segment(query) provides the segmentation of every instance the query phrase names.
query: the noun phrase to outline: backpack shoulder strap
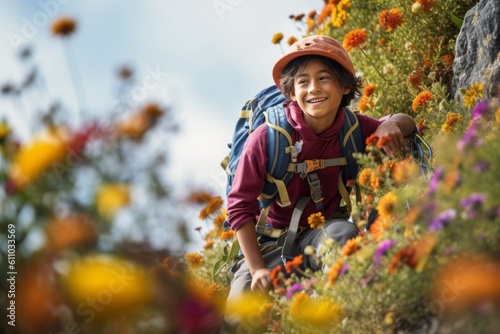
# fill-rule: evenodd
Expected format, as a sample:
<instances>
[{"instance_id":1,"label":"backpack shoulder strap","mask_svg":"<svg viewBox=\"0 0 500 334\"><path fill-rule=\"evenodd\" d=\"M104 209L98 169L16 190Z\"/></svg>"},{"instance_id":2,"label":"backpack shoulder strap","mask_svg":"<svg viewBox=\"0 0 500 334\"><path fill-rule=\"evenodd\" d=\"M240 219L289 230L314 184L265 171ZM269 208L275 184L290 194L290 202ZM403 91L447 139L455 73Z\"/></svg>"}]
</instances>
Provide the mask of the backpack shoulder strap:
<instances>
[{"instance_id":1,"label":"backpack shoulder strap","mask_svg":"<svg viewBox=\"0 0 500 334\"><path fill-rule=\"evenodd\" d=\"M356 188L356 201L361 202L361 196L359 187L353 182L351 180L355 181L357 176L359 167L353 153L360 152L364 152L365 146L361 129L357 118L354 112L349 107L344 107L345 118L344 123L340 131L340 143L341 155L347 159L347 165L341 166L341 172L339 176L339 190L346 205L349 213L352 211L352 205L350 199L350 184Z\"/></svg>"},{"instance_id":2,"label":"backpack shoulder strap","mask_svg":"<svg viewBox=\"0 0 500 334\"><path fill-rule=\"evenodd\" d=\"M265 111L267 130L267 151L268 159L266 167L266 181L261 195L261 199L260 203L261 207L268 206L277 195L279 195L283 206L291 204L287 193L286 186L292 174L287 172L287 168L290 161L290 153L293 146L291 134L292 134L292 127L287 120L285 111L283 105L279 105L270 107Z\"/></svg>"}]
</instances>

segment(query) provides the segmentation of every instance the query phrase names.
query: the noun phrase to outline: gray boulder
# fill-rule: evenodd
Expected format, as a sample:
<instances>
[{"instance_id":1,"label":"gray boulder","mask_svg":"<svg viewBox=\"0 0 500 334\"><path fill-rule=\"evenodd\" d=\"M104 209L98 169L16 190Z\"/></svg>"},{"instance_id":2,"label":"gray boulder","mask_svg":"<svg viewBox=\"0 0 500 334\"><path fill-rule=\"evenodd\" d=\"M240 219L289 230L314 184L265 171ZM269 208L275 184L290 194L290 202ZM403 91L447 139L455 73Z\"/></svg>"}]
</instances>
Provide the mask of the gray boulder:
<instances>
[{"instance_id":1,"label":"gray boulder","mask_svg":"<svg viewBox=\"0 0 500 334\"><path fill-rule=\"evenodd\" d=\"M467 12L455 45L455 58L453 66L454 75L451 86L451 97L462 101L462 95L459 93L461 88L469 89L472 83L480 83L484 84L486 97L490 98L499 95L500 75L500 0L482 0Z\"/></svg>"}]
</instances>

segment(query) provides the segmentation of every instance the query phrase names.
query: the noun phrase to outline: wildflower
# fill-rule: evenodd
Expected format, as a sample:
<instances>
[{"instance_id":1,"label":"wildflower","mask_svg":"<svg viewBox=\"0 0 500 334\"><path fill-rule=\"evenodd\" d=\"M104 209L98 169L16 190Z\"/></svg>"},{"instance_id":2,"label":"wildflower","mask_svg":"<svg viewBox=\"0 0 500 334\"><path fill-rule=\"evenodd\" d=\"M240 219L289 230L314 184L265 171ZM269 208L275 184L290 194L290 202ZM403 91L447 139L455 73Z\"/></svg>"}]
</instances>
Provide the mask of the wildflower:
<instances>
[{"instance_id":1,"label":"wildflower","mask_svg":"<svg viewBox=\"0 0 500 334\"><path fill-rule=\"evenodd\" d=\"M109 183L101 186L98 190L95 197L95 203L98 213L104 218L110 220L118 210L127 205L131 202L130 192L130 188L127 184L121 183Z\"/></svg>"},{"instance_id":2,"label":"wildflower","mask_svg":"<svg viewBox=\"0 0 500 334\"><path fill-rule=\"evenodd\" d=\"M390 193L385 194L379 201L377 208L378 211L380 215L385 216L391 216L395 213L396 203L397 197L395 196L393 192L388 192Z\"/></svg>"},{"instance_id":3,"label":"wildflower","mask_svg":"<svg viewBox=\"0 0 500 334\"><path fill-rule=\"evenodd\" d=\"M290 46L296 42L297 40L297 38L292 36L292 37L289 38L287 42L289 46Z\"/></svg>"},{"instance_id":4,"label":"wildflower","mask_svg":"<svg viewBox=\"0 0 500 334\"><path fill-rule=\"evenodd\" d=\"M441 57L441 60L443 64L448 66L452 64L454 60L454 56L450 54L446 54Z\"/></svg>"},{"instance_id":5,"label":"wildflower","mask_svg":"<svg viewBox=\"0 0 500 334\"><path fill-rule=\"evenodd\" d=\"M338 323L342 318L343 313L341 307L329 300L311 299L306 293L302 292L295 295L291 303L290 310L290 316L298 321L298 323L305 324L317 327L320 327Z\"/></svg>"},{"instance_id":6,"label":"wildflower","mask_svg":"<svg viewBox=\"0 0 500 334\"><path fill-rule=\"evenodd\" d=\"M414 4L419 4L420 6L420 10L425 13L426 12L432 8L435 4L435 2L431 0L415 0ZM413 7L412 8L413 10Z\"/></svg>"},{"instance_id":7,"label":"wildflower","mask_svg":"<svg viewBox=\"0 0 500 334\"><path fill-rule=\"evenodd\" d=\"M316 27L316 23L314 19L312 18L307 18L306 21L307 32L309 33L313 32ZM294 43L297 39L293 37L293 41ZM288 41L289 45L291 45L290 42L290 38Z\"/></svg>"},{"instance_id":8,"label":"wildflower","mask_svg":"<svg viewBox=\"0 0 500 334\"><path fill-rule=\"evenodd\" d=\"M299 292L303 290L304 288L301 284L297 283L293 283L291 287L288 288L286 294L286 298L289 299L297 292Z\"/></svg>"},{"instance_id":9,"label":"wildflower","mask_svg":"<svg viewBox=\"0 0 500 334\"><path fill-rule=\"evenodd\" d=\"M477 136L476 126L478 125L477 117L476 119L472 119L472 120L471 124L457 144L457 149L461 152L463 152L466 148L471 147L477 147L481 145L482 144L482 140Z\"/></svg>"},{"instance_id":10,"label":"wildflower","mask_svg":"<svg viewBox=\"0 0 500 334\"><path fill-rule=\"evenodd\" d=\"M207 241L205 245L203 247L205 250L210 249L212 248L214 244L214 240L210 240L208 241Z\"/></svg>"},{"instance_id":11,"label":"wildflower","mask_svg":"<svg viewBox=\"0 0 500 334\"><path fill-rule=\"evenodd\" d=\"M233 238L235 234L234 230L229 230L224 232L220 235L220 239L224 240L227 239Z\"/></svg>"},{"instance_id":12,"label":"wildflower","mask_svg":"<svg viewBox=\"0 0 500 334\"><path fill-rule=\"evenodd\" d=\"M325 218L322 214L321 212L311 214L308 218L308 223L311 228L317 228L321 226L325 223Z\"/></svg>"},{"instance_id":13,"label":"wildflower","mask_svg":"<svg viewBox=\"0 0 500 334\"><path fill-rule=\"evenodd\" d=\"M354 48L360 47L363 43L365 43L367 36L367 32L363 29L357 29L349 31L344 37L343 44L344 48L348 51L350 51Z\"/></svg>"},{"instance_id":14,"label":"wildflower","mask_svg":"<svg viewBox=\"0 0 500 334\"><path fill-rule=\"evenodd\" d=\"M402 264L406 264L412 267L412 263L409 261L411 260L413 256L415 251L412 247L406 246L395 254L391 259L391 261L388 268L389 274L394 274L395 272Z\"/></svg>"},{"instance_id":15,"label":"wildflower","mask_svg":"<svg viewBox=\"0 0 500 334\"><path fill-rule=\"evenodd\" d=\"M465 107L472 107L476 104L477 100L483 98L484 96L484 91L485 89L483 84L479 83L475 83L473 84L472 84L470 89L466 90L460 90L463 94L464 104Z\"/></svg>"},{"instance_id":16,"label":"wildflower","mask_svg":"<svg viewBox=\"0 0 500 334\"><path fill-rule=\"evenodd\" d=\"M346 257L351 255L355 253L360 247L360 245L361 237L357 237L352 239L347 240L341 250L341 255Z\"/></svg>"},{"instance_id":17,"label":"wildflower","mask_svg":"<svg viewBox=\"0 0 500 334\"><path fill-rule=\"evenodd\" d=\"M397 186L405 185L409 183L420 175L421 171L419 166L410 158L409 159L405 159L397 162L392 166L391 171L391 176Z\"/></svg>"},{"instance_id":18,"label":"wildflower","mask_svg":"<svg viewBox=\"0 0 500 334\"><path fill-rule=\"evenodd\" d=\"M497 124L500 124L500 107L496 110L495 115L495 117Z\"/></svg>"},{"instance_id":19,"label":"wildflower","mask_svg":"<svg viewBox=\"0 0 500 334\"><path fill-rule=\"evenodd\" d=\"M13 158L12 165L9 174L9 179L13 184L16 189L21 189L33 182L44 172L52 166L54 167L53 163L58 161L65 157L68 140L66 130L59 128L53 128L38 136L31 142L22 146Z\"/></svg>"},{"instance_id":20,"label":"wildflower","mask_svg":"<svg viewBox=\"0 0 500 334\"><path fill-rule=\"evenodd\" d=\"M365 139L365 142L366 146L375 145L378 141L379 137L377 135L373 134L370 135L370 136Z\"/></svg>"},{"instance_id":21,"label":"wildflower","mask_svg":"<svg viewBox=\"0 0 500 334\"><path fill-rule=\"evenodd\" d=\"M116 126L115 133L119 136L127 137L133 140L141 140L145 134L148 130L155 126L160 116L161 116L166 112L157 105L152 103L146 105L142 108L136 113L129 117L125 118L119 122Z\"/></svg>"},{"instance_id":22,"label":"wildflower","mask_svg":"<svg viewBox=\"0 0 500 334\"><path fill-rule=\"evenodd\" d=\"M330 16L332 12L334 7L332 4L328 3L326 3L323 8L317 19L317 24L319 25L323 24L326 19Z\"/></svg>"},{"instance_id":23,"label":"wildflower","mask_svg":"<svg viewBox=\"0 0 500 334\"><path fill-rule=\"evenodd\" d=\"M273 35L272 42L274 44L279 44L283 38L284 37L282 33L277 33Z\"/></svg>"},{"instance_id":24,"label":"wildflower","mask_svg":"<svg viewBox=\"0 0 500 334\"><path fill-rule=\"evenodd\" d=\"M433 95L429 90L428 92L427 90L420 93L419 93L413 101L412 106L412 110L415 111L416 111L419 106L420 106L425 108L427 104L433 100Z\"/></svg>"},{"instance_id":25,"label":"wildflower","mask_svg":"<svg viewBox=\"0 0 500 334\"><path fill-rule=\"evenodd\" d=\"M223 203L223 199L219 196L215 196L217 197L213 197L207 205L206 208L208 216L214 213L221 208Z\"/></svg>"},{"instance_id":26,"label":"wildflower","mask_svg":"<svg viewBox=\"0 0 500 334\"><path fill-rule=\"evenodd\" d=\"M500 277L500 264L498 260L484 255L476 255L458 254L454 259L442 266L433 278L433 283L430 290L431 298L438 300L443 297L443 291L449 291L452 286L455 292L446 305L445 311L450 312L460 312L464 310L468 310L477 309L477 305L486 302L492 303L497 306L500 301L500 286L498 283L498 277Z\"/></svg>"},{"instance_id":27,"label":"wildflower","mask_svg":"<svg viewBox=\"0 0 500 334\"><path fill-rule=\"evenodd\" d=\"M67 17L62 17L53 22L51 29L52 29L52 34L56 36L68 37L72 34L73 34L76 29L77 25L76 21L74 19Z\"/></svg>"},{"instance_id":28,"label":"wildflower","mask_svg":"<svg viewBox=\"0 0 500 334\"><path fill-rule=\"evenodd\" d=\"M370 179L370 185L374 190L378 190L380 187L382 183L381 179L375 174L377 173L372 173Z\"/></svg>"},{"instance_id":29,"label":"wildflower","mask_svg":"<svg viewBox=\"0 0 500 334\"><path fill-rule=\"evenodd\" d=\"M392 141L392 138L389 136L383 136L385 137L380 137L376 144L376 147L379 149L383 149L384 146L388 143Z\"/></svg>"},{"instance_id":30,"label":"wildflower","mask_svg":"<svg viewBox=\"0 0 500 334\"><path fill-rule=\"evenodd\" d=\"M335 262L337 263L333 264L328 273L328 284L330 285L334 285L335 283L336 282L344 263L342 258L340 258Z\"/></svg>"},{"instance_id":31,"label":"wildflower","mask_svg":"<svg viewBox=\"0 0 500 334\"><path fill-rule=\"evenodd\" d=\"M482 117L489 109L489 104L488 100L480 100L476 105L472 111L471 116L472 119L479 117Z\"/></svg>"},{"instance_id":32,"label":"wildflower","mask_svg":"<svg viewBox=\"0 0 500 334\"><path fill-rule=\"evenodd\" d=\"M68 214L70 215L60 216L51 219L47 227L46 233L47 239L47 245L52 251L57 251L77 246L92 244L97 238L97 232L95 228L94 223L90 218L81 214Z\"/></svg>"},{"instance_id":33,"label":"wildflower","mask_svg":"<svg viewBox=\"0 0 500 334\"><path fill-rule=\"evenodd\" d=\"M369 97L363 95L359 101L358 104L358 108L361 112L365 112L369 109L367 108L371 108L374 106L373 102L370 101Z\"/></svg>"},{"instance_id":34,"label":"wildflower","mask_svg":"<svg viewBox=\"0 0 500 334\"><path fill-rule=\"evenodd\" d=\"M368 187L370 184L371 175L375 173L374 172L371 168L365 168L359 173L358 180L359 184L360 184L363 186Z\"/></svg>"},{"instance_id":35,"label":"wildflower","mask_svg":"<svg viewBox=\"0 0 500 334\"><path fill-rule=\"evenodd\" d=\"M482 173L490 169L490 163L484 160L478 160L474 165L474 170L478 173Z\"/></svg>"},{"instance_id":36,"label":"wildflower","mask_svg":"<svg viewBox=\"0 0 500 334\"><path fill-rule=\"evenodd\" d=\"M251 292L247 292L242 294L237 298L229 299L227 304L226 311L226 315L233 317L255 321L255 318L261 319L263 314L261 313L262 309L262 305L266 304L267 300L266 296L262 294L258 294Z\"/></svg>"},{"instance_id":37,"label":"wildflower","mask_svg":"<svg viewBox=\"0 0 500 334\"><path fill-rule=\"evenodd\" d=\"M215 217L213 222L216 227L222 227L226 219L226 210L222 210L224 211L216 217Z\"/></svg>"},{"instance_id":38,"label":"wildflower","mask_svg":"<svg viewBox=\"0 0 500 334\"><path fill-rule=\"evenodd\" d=\"M460 201L460 205L463 209L467 211L468 218L474 218L476 213L476 209L480 207L485 201L486 197L486 195L482 193L474 193L469 196L465 198Z\"/></svg>"},{"instance_id":39,"label":"wildflower","mask_svg":"<svg viewBox=\"0 0 500 334\"><path fill-rule=\"evenodd\" d=\"M204 204L209 202L213 196L210 192L202 190L195 190L197 191L192 191L189 195L187 199L188 202L194 204Z\"/></svg>"},{"instance_id":40,"label":"wildflower","mask_svg":"<svg viewBox=\"0 0 500 334\"><path fill-rule=\"evenodd\" d=\"M339 0L336 5L337 6L333 6L332 11L330 15L331 21L334 27L339 28L343 26L347 19L348 19L349 15L346 10L347 8L351 6L351 4L350 0Z\"/></svg>"},{"instance_id":41,"label":"wildflower","mask_svg":"<svg viewBox=\"0 0 500 334\"><path fill-rule=\"evenodd\" d=\"M452 112L448 112L446 116L446 119L445 123L442 124L441 129L442 131L446 133L450 133L453 129L454 124L459 122L462 120L462 116L458 114Z\"/></svg>"},{"instance_id":42,"label":"wildflower","mask_svg":"<svg viewBox=\"0 0 500 334\"><path fill-rule=\"evenodd\" d=\"M397 27L402 25L404 23L402 11L400 8L392 8L394 9L386 10L382 11L379 15L379 22L382 27L387 31L390 32L394 31Z\"/></svg>"},{"instance_id":43,"label":"wildflower","mask_svg":"<svg viewBox=\"0 0 500 334\"><path fill-rule=\"evenodd\" d=\"M436 191L440 180L443 174L444 170L444 169L442 166L438 166L435 170L433 175L432 176L428 186L427 194L429 195L433 195Z\"/></svg>"},{"instance_id":44,"label":"wildflower","mask_svg":"<svg viewBox=\"0 0 500 334\"><path fill-rule=\"evenodd\" d=\"M414 89L419 89L422 84L422 79L421 75L417 72L416 71L412 71L412 73L408 76L407 81Z\"/></svg>"},{"instance_id":45,"label":"wildflower","mask_svg":"<svg viewBox=\"0 0 500 334\"><path fill-rule=\"evenodd\" d=\"M296 256L293 260L287 262L285 267L285 271L289 274L291 274L293 270L294 270L300 266L302 264L303 260L303 255L298 255L300 256Z\"/></svg>"},{"instance_id":46,"label":"wildflower","mask_svg":"<svg viewBox=\"0 0 500 334\"><path fill-rule=\"evenodd\" d=\"M133 75L133 71L130 67L126 66L123 66L118 69L117 74L119 78L125 81L130 79Z\"/></svg>"},{"instance_id":47,"label":"wildflower","mask_svg":"<svg viewBox=\"0 0 500 334\"><path fill-rule=\"evenodd\" d=\"M375 240L379 240L383 235L385 231L389 226L390 222L389 217L387 216L378 215L374 222L370 225L369 229L373 236L374 236Z\"/></svg>"},{"instance_id":48,"label":"wildflower","mask_svg":"<svg viewBox=\"0 0 500 334\"><path fill-rule=\"evenodd\" d=\"M374 84L369 84L364 88L363 93L364 96L369 97L372 95L376 88L376 85Z\"/></svg>"},{"instance_id":49,"label":"wildflower","mask_svg":"<svg viewBox=\"0 0 500 334\"><path fill-rule=\"evenodd\" d=\"M390 240L385 240L381 242L379 246L374 255L374 267L376 270L379 264L380 257L384 254L391 248L396 245L396 241L394 240L388 239Z\"/></svg>"},{"instance_id":50,"label":"wildflower","mask_svg":"<svg viewBox=\"0 0 500 334\"><path fill-rule=\"evenodd\" d=\"M429 224L429 230L432 232L442 229L456 217L456 213L457 213L455 209L449 209L438 215L438 216L431 220Z\"/></svg>"},{"instance_id":51,"label":"wildflower","mask_svg":"<svg viewBox=\"0 0 500 334\"><path fill-rule=\"evenodd\" d=\"M431 232L426 232L422 237L416 244L414 247L414 253L410 261L411 266L414 267L417 272L421 272L424 269L430 255L436 244L438 240L438 234Z\"/></svg>"},{"instance_id":52,"label":"wildflower","mask_svg":"<svg viewBox=\"0 0 500 334\"><path fill-rule=\"evenodd\" d=\"M303 14L302 12L301 14L295 15L293 18L294 21L301 21L305 16L304 12Z\"/></svg>"},{"instance_id":53,"label":"wildflower","mask_svg":"<svg viewBox=\"0 0 500 334\"><path fill-rule=\"evenodd\" d=\"M200 253L186 253L185 258L188 265L191 270L193 270L203 266L204 262Z\"/></svg>"},{"instance_id":54,"label":"wildflower","mask_svg":"<svg viewBox=\"0 0 500 334\"><path fill-rule=\"evenodd\" d=\"M270 276L271 279L274 287L276 289L281 285L282 281L282 280L279 275L279 272L280 274L282 270L282 266L280 265L278 265L271 271Z\"/></svg>"}]
</instances>

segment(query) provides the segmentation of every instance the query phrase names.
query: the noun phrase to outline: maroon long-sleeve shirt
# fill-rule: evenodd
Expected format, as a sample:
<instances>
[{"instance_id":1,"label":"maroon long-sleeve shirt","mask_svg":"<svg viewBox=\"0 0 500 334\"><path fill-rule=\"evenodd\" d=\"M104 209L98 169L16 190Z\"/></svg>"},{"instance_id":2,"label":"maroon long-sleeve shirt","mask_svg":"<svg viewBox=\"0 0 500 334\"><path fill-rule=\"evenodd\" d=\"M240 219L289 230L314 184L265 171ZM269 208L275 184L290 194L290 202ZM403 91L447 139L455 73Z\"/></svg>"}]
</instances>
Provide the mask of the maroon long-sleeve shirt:
<instances>
[{"instance_id":1,"label":"maroon long-sleeve shirt","mask_svg":"<svg viewBox=\"0 0 500 334\"><path fill-rule=\"evenodd\" d=\"M258 219L259 211L258 197L263 189L266 172L267 152L266 124L263 124L250 134L243 150L228 198L227 212L230 225L233 230L237 230L248 221ZM296 102L285 104L286 116L293 128L292 135L293 144L302 140L302 149L298 156L297 163L310 159L325 159L340 157L339 131L342 127L345 116L344 112L339 112L332 126L320 135L316 135L306 123L303 117L302 111ZM292 204L286 207L281 207L275 200L271 205L266 222L275 228L283 228L288 226L296 203L302 197L310 195L310 188L306 178L300 178L299 174L294 174L286 187ZM317 171L321 184L324 199L322 214L326 217L336 212L342 199L338 189L339 166L325 168ZM356 114L364 139L374 133L381 122L365 115ZM307 226L307 218L316 211L315 205L311 200L306 207L301 217L300 225Z\"/></svg>"}]
</instances>

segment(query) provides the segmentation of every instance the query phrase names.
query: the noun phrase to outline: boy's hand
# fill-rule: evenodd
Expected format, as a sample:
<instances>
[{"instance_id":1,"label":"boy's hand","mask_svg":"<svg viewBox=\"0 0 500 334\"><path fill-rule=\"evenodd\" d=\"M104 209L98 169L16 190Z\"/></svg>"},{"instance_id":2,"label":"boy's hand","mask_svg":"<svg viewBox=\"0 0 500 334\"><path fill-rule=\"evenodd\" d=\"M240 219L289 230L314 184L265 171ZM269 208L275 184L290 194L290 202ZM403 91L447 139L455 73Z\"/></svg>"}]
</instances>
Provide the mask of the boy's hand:
<instances>
[{"instance_id":1,"label":"boy's hand","mask_svg":"<svg viewBox=\"0 0 500 334\"><path fill-rule=\"evenodd\" d=\"M386 143L383 148L387 155L391 156L395 154L404 144L404 137L402 132L399 127L397 122L390 119L388 119L381 124L377 129L374 134L380 138L385 137L389 137L392 139Z\"/></svg>"},{"instance_id":2,"label":"boy's hand","mask_svg":"<svg viewBox=\"0 0 500 334\"><path fill-rule=\"evenodd\" d=\"M252 291L257 292L262 292L264 293L269 291L272 287L271 278L270 279L271 270L266 268L262 268L262 269L257 270L252 277L251 288Z\"/></svg>"}]
</instances>

